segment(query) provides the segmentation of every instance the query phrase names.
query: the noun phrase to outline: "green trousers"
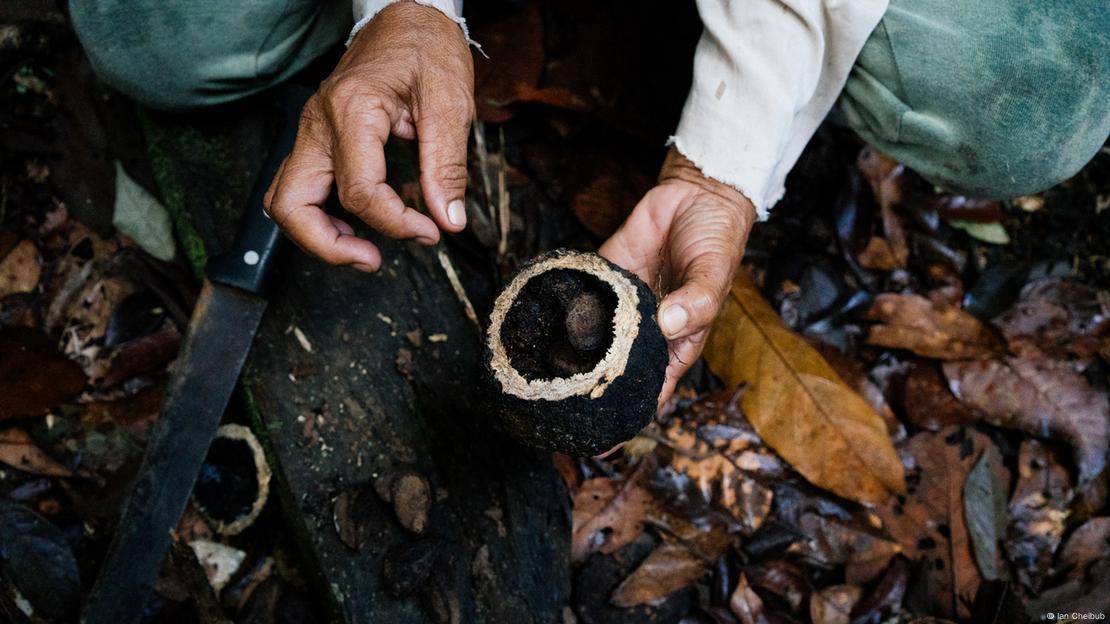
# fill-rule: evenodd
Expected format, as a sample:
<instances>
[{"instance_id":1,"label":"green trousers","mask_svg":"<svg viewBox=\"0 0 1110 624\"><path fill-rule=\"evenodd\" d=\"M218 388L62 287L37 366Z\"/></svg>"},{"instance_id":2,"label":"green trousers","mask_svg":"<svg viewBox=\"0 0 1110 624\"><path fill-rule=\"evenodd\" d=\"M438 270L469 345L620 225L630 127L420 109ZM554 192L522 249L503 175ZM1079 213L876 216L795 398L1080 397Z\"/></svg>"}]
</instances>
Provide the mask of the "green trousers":
<instances>
[{"instance_id":1,"label":"green trousers","mask_svg":"<svg viewBox=\"0 0 1110 624\"><path fill-rule=\"evenodd\" d=\"M1103 0L1046 1L1042 0L894 0L859 56L838 103L849 124L869 142L946 189L981 197L1010 197L1045 189L1075 174L1102 147L1110 131L1110 4ZM352 23L350 0L72 0L69 5L74 26L96 71L109 84L149 106L172 110L194 109L240 99L283 81L347 36Z\"/></svg>"}]
</instances>

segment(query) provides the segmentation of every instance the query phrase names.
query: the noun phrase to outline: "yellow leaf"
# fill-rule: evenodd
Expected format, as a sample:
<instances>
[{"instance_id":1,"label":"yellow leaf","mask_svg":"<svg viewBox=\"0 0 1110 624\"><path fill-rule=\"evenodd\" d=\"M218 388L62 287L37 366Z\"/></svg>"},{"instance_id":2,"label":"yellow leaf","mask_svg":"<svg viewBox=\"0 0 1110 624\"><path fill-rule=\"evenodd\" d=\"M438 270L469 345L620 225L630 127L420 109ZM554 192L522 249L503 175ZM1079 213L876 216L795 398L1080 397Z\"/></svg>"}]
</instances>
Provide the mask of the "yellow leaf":
<instances>
[{"instance_id":1,"label":"yellow leaf","mask_svg":"<svg viewBox=\"0 0 1110 624\"><path fill-rule=\"evenodd\" d=\"M859 395L847 386L819 353L785 325L761 295L743 269L735 278L729 297L707 343L704 354L711 369L729 385L747 384L740 403L744 413L761 438L809 481L846 498L866 503L879 503L891 493L905 492L902 464L890 440L883 420Z\"/></svg>"}]
</instances>

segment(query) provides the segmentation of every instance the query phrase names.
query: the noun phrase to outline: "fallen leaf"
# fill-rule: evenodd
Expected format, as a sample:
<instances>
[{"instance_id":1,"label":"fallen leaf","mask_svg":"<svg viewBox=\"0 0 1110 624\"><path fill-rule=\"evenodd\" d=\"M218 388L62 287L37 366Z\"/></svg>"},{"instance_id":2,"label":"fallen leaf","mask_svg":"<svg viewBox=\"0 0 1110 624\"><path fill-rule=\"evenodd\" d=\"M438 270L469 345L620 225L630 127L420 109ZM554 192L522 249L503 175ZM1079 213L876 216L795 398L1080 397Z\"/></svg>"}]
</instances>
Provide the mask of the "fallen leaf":
<instances>
[{"instance_id":1,"label":"fallen leaf","mask_svg":"<svg viewBox=\"0 0 1110 624\"><path fill-rule=\"evenodd\" d=\"M1056 570L1069 570L1069 575L1073 578L1081 577L1089 565L1095 561L1110 556L1110 517L1097 517L1089 520L1074 531L1064 544L1056 558Z\"/></svg>"},{"instance_id":2,"label":"fallen leaf","mask_svg":"<svg viewBox=\"0 0 1110 624\"><path fill-rule=\"evenodd\" d=\"M973 556L970 539L964 518L963 489L968 474L977 460L992 444L986 436L972 429L949 427L938 433L924 432L911 437L902 448L907 464L907 479L910 489L904 500L886 505L876 510L886 528L902 547L904 554L912 560L922 560L922 572L928 611L950 619L968 616L981 579Z\"/></svg>"},{"instance_id":3,"label":"fallen leaf","mask_svg":"<svg viewBox=\"0 0 1110 624\"><path fill-rule=\"evenodd\" d=\"M0 430L0 462L25 472L46 476L63 477L72 477L72 472L47 454L35 444L28 433L21 429L13 429Z\"/></svg>"},{"instance_id":4,"label":"fallen leaf","mask_svg":"<svg viewBox=\"0 0 1110 624\"><path fill-rule=\"evenodd\" d=\"M792 612L798 612L801 606L811 592L805 570L795 563L784 559L772 559L748 566L745 573L749 576L752 585L763 589L783 599L789 606Z\"/></svg>"},{"instance_id":5,"label":"fallen leaf","mask_svg":"<svg viewBox=\"0 0 1110 624\"><path fill-rule=\"evenodd\" d=\"M751 587L743 571L729 601L729 609L739 620L743 624L766 624L767 620L763 613L763 602Z\"/></svg>"},{"instance_id":6,"label":"fallen leaf","mask_svg":"<svg viewBox=\"0 0 1110 624\"><path fill-rule=\"evenodd\" d=\"M615 590L611 599L612 604L622 608L630 608L638 605L654 603L692 584L707 573L715 560L726 551L732 540L722 525L705 528L688 525L683 532L683 540L667 536L648 556Z\"/></svg>"},{"instance_id":7,"label":"fallen leaf","mask_svg":"<svg viewBox=\"0 0 1110 624\"><path fill-rule=\"evenodd\" d=\"M82 599L82 588L77 563L64 533L41 516L23 506L0 499L0 574L11 581L38 612L54 621L75 621Z\"/></svg>"},{"instance_id":8,"label":"fallen leaf","mask_svg":"<svg viewBox=\"0 0 1110 624\"><path fill-rule=\"evenodd\" d=\"M1010 238L1004 226L1000 223L983 223L960 219L948 220L949 225L957 229L965 231L968 235L977 240L986 243L998 245L1006 245L1010 243Z\"/></svg>"},{"instance_id":9,"label":"fallen leaf","mask_svg":"<svg viewBox=\"0 0 1110 624\"><path fill-rule=\"evenodd\" d=\"M607 165L601 173L573 195L570 201L571 210L580 223L595 236L599 238L607 238L614 233L632 210L642 195L650 187L647 178L631 167L621 167L617 165Z\"/></svg>"},{"instance_id":10,"label":"fallen leaf","mask_svg":"<svg viewBox=\"0 0 1110 624\"><path fill-rule=\"evenodd\" d=\"M876 584L852 609L853 622L882 622L901 609L911 576L911 567L906 557L898 556L893 559Z\"/></svg>"},{"instance_id":11,"label":"fallen leaf","mask_svg":"<svg viewBox=\"0 0 1110 624\"><path fill-rule=\"evenodd\" d=\"M760 483L755 477L774 479L782 476L787 469L782 461L763 445L762 441L739 412L737 391L726 390L702 398L689 407L681 418L673 418L668 421L663 433L666 443L672 450L671 467L677 474L689 477L700 494L700 499L712 504L728 513L738 530L745 535L750 535L761 526L770 511L773 495L772 490Z\"/></svg>"},{"instance_id":12,"label":"fallen leaf","mask_svg":"<svg viewBox=\"0 0 1110 624\"><path fill-rule=\"evenodd\" d=\"M24 240L17 244L0 262L0 298L13 294L33 291L37 287L41 277L42 271L38 250L32 241Z\"/></svg>"},{"instance_id":13,"label":"fallen leaf","mask_svg":"<svg viewBox=\"0 0 1110 624\"><path fill-rule=\"evenodd\" d=\"M1077 360L1084 365L1097 356L1104 339L1110 332L1110 295L1072 279L1049 277L1031 281L1022 288L1018 300L1010 309L994 318L991 322L999 328L1009 344L1011 351L1020 355L1034 348L1056 359Z\"/></svg>"},{"instance_id":14,"label":"fallen leaf","mask_svg":"<svg viewBox=\"0 0 1110 624\"><path fill-rule=\"evenodd\" d=\"M139 375L163 370L176 356L181 342L181 335L173 324L167 320L160 329L148 335L136 338L120 345L111 351L107 372L101 382L102 387L110 387Z\"/></svg>"},{"instance_id":15,"label":"fallen leaf","mask_svg":"<svg viewBox=\"0 0 1110 624\"><path fill-rule=\"evenodd\" d=\"M861 590L858 586L850 585L834 585L814 593L810 601L810 617L813 624L849 624L852 609L861 596Z\"/></svg>"},{"instance_id":16,"label":"fallen leaf","mask_svg":"<svg viewBox=\"0 0 1110 624\"><path fill-rule=\"evenodd\" d=\"M960 220L979 223L997 223L1003 216L1002 205L1000 201L965 197L960 195L943 194L931 196L925 205L935 211L942 218L946 220Z\"/></svg>"},{"instance_id":17,"label":"fallen leaf","mask_svg":"<svg viewBox=\"0 0 1110 624\"><path fill-rule=\"evenodd\" d=\"M896 441L904 438L906 434L905 429L892 410L881 390L857 361L847 356L837 348L818 340L808 341L821 355L837 373L843 381L856 390L882 419L886 423L888 432L891 438Z\"/></svg>"},{"instance_id":18,"label":"fallen leaf","mask_svg":"<svg viewBox=\"0 0 1110 624\"><path fill-rule=\"evenodd\" d=\"M128 176L121 163L116 160L116 186L112 224L120 232L130 238L144 250L152 256L166 262L172 261L176 250L171 221L168 211L158 201L154 196Z\"/></svg>"},{"instance_id":19,"label":"fallen leaf","mask_svg":"<svg viewBox=\"0 0 1110 624\"><path fill-rule=\"evenodd\" d=\"M912 425L931 431L938 431L948 425L965 425L974 422L975 417L971 410L957 399L952 393L936 362L925 360L916 360L911 366L905 380L903 391L903 405L906 417Z\"/></svg>"},{"instance_id":20,"label":"fallen leaf","mask_svg":"<svg viewBox=\"0 0 1110 624\"><path fill-rule=\"evenodd\" d=\"M964 515L976 562L983 578L988 581L1009 580L1010 576L1001 553L1001 544L1006 535L1009 476L995 447L988 447L971 470L963 487Z\"/></svg>"},{"instance_id":21,"label":"fallen leaf","mask_svg":"<svg viewBox=\"0 0 1110 624\"><path fill-rule=\"evenodd\" d=\"M1110 444L1110 403L1105 395L1093 389L1082 376L1074 372L1067 364L1038 355L1021 357L1009 357L998 360L948 362L944 364L944 371L954 395L983 414L989 422L997 426L1022 430L1036 436L1057 435L1073 446L1082 484L1092 479L1105 468L1107 448Z\"/></svg>"},{"instance_id":22,"label":"fallen leaf","mask_svg":"<svg viewBox=\"0 0 1110 624\"><path fill-rule=\"evenodd\" d=\"M499 123L510 119L512 114L506 107L516 101L520 93L536 88L543 71L544 51L543 23L538 6L529 5L519 10L508 13L496 20L483 22L473 33L475 40L482 42L482 49L487 58L475 53L475 102L477 109L477 116L480 121Z\"/></svg>"},{"instance_id":23,"label":"fallen leaf","mask_svg":"<svg viewBox=\"0 0 1110 624\"><path fill-rule=\"evenodd\" d=\"M846 566L846 576L850 582L866 582L878 575L903 548L900 544L880 534L876 525L865 525L859 522L853 523L814 513L808 512L803 514L797 527L808 539L792 546L790 551L799 552L808 560L822 567Z\"/></svg>"},{"instance_id":24,"label":"fallen leaf","mask_svg":"<svg viewBox=\"0 0 1110 624\"><path fill-rule=\"evenodd\" d=\"M643 531L643 522L654 506L654 499L645 487L650 462L645 461L626 479L602 477L585 480L573 498L571 559L575 562L584 561L592 552L599 551L605 554L611 554L632 541Z\"/></svg>"},{"instance_id":25,"label":"fallen leaf","mask_svg":"<svg viewBox=\"0 0 1110 624\"><path fill-rule=\"evenodd\" d=\"M891 493L905 491L902 470L883 421L860 396L848 387L812 347L787 327L760 294L744 269L735 278L730 294L708 340L704 354L711 368L731 386L746 384L741 400L742 411L763 440L809 481L846 498L868 503L879 503Z\"/></svg>"},{"instance_id":26,"label":"fallen leaf","mask_svg":"<svg viewBox=\"0 0 1110 624\"><path fill-rule=\"evenodd\" d=\"M894 208L903 202L902 182L905 170L904 166L881 152L871 147L864 147L857 159L857 167L868 181L879 207L885 234L885 241L896 268L906 267L909 250L903 225Z\"/></svg>"},{"instance_id":27,"label":"fallen leaf","mask_svg":"<svg viewBox=\"0 0 1110 624\"><path fill-rule=\"evenodd\" d=\"M1002 342L984 323L960 308L935 304L920 295L886 293L878 296L865 318L879 322L870 327L867 339L868 344L911 351L921 356L934 359L953 360L987 357L999 353L1003 348Z\"/></svg>"},{"instance_id":28,"label":"fallen leaf","mask_svg":"<svg viewBox=\"0 0 1110 624\"><path fill-rule=\"evenodd\" d=\"M1020 582L1035 593L1040 591L1045 580L1050 573L1052 558L1062 540L1073 494L1067 471L1061 464L1053 451L1037 440L1027 439L1022 443L1018 458L1018 480L1009 504L1010 521L1005 548L1009 559L1013 564Z\"/></svg>"},{"instance_id":29,"label":"fallen leaf","mask_svg":"<svg viewBox=\"0 0 1110 624\"><path fill-rule=\"evenodd\" d=\"M859 254L857 258L861 266L873 270L890 271L904 267L903 262L898 258L897 253L887 239L877 236L872 236L868 241L865 248Z\"/></svg>"},{"instance_id":30,"label":"fallen leaf","mask_svg":"<svg viewBox=\"0 0 1110 624\"><path fill-rule=\"evenodd\" d=\"M208 540L193 540L188 545L205 571L210 585L217 594L225 587L242 564L246 557L246 552L221 543Z\"/></svg>"},{"instance_id":31,"label":"fallen leaf","mask_svg":"<svg viewBox=\"0 0 1110 624\"><path fill-rule=\"evenodd\" d=\"M23 327L0 328L0 420L29 416L39 416L55 406L75 398L84 388L86 380L79 366L61 354L47 338L37 331Z\"/></svg>"}]
</instances>

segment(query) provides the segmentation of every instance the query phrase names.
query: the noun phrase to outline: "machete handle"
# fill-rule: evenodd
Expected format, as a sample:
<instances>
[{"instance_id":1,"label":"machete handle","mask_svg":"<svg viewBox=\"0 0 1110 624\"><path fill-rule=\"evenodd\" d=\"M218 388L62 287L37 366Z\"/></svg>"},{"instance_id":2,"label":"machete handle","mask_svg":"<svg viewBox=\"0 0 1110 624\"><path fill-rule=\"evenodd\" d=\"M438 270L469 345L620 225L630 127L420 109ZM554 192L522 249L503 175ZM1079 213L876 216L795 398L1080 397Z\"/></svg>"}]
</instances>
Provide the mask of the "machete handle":
<instances>
[{"instance_id":1,"label":"machete handle","mask_svg":"<svg viewBox=\"0 0 1110 624\"><path fill-rule=\"evenodd\" d=\"M272 264L284 242L279 228L263 211L264 196L285 157L291 152L295 141L301 112L313 91L300 85L283 85L273 92L273 105L280 114L278 130L257 178L242 218L239 229L232 248L208 261L207 276L210 281L235 287L262 296L268 287Z\"/></svg>"}]
</instances>

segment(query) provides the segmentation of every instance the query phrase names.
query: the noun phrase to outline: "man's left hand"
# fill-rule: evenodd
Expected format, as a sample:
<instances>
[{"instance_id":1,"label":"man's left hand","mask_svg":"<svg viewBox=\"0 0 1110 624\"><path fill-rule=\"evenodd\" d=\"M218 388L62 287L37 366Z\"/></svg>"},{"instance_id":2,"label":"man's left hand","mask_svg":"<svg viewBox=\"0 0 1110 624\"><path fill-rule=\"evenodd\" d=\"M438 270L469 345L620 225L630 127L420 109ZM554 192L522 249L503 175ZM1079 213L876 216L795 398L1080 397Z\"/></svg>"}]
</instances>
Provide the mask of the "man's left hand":
<instances>
[{"instance_id":1,"label":"man's left hand","mask_svg":"<svg viewBox=\"0 0 1110 624\"><path fill-rule=\"evenodd\" d=\"M749 231L756 218L755 207L745 196L730 186L705 177L698 168L672 147L660 173L658 184L645 195L622 226L598 251L601 255L636 274L657 292L666 292L657 312L658 324L669 343L670 359L660 404L670 396L678 380L701 353L710 328L726 297L744 249Z\"/></svg>"}]
</instances>

